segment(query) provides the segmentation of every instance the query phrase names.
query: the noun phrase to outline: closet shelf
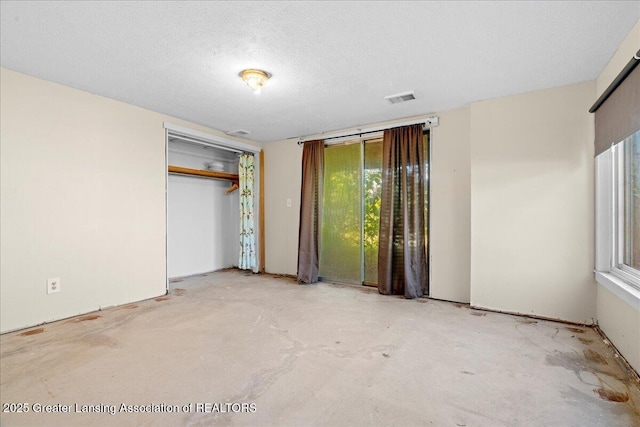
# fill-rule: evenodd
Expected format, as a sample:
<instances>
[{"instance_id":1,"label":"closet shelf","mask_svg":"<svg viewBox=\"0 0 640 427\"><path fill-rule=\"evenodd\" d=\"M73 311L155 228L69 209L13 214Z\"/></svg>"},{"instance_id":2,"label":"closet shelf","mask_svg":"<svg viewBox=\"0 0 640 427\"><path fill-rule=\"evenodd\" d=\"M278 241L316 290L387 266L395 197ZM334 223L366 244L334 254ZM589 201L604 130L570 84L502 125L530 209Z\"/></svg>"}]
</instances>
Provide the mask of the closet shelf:
<instances>
[{"instance_id":1,"label":"closet shelf","mask_svg":"<svg viewBox=\"0 0 640 427\"><path fill-rule=\"evenodd\" d=\"M223 179L235 181L238 181L239 177L237 174L233 174L227 173L210 171L206 170L201 170L182 167L169 165L168 168L168 172L172 174L176 174L189 175L212 178Z\"/></svg>"}]
</instances>

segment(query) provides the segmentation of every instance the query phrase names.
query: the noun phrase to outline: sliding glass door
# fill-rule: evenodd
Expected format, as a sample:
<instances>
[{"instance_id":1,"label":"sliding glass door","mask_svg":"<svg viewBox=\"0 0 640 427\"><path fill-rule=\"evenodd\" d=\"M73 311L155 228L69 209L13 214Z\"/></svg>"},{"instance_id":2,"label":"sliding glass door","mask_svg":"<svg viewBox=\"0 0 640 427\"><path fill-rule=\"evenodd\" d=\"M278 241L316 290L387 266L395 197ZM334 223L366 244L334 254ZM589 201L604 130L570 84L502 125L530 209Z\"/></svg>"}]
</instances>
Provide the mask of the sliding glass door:
<instances>
[{"instance_id":1,"label":"sliding glass door","mask_svg":"<svg viewBox=\"0 0 640 427\"><path fill-rule=\"evenodd\" d=\"M378 257L382 170L382 138L372 139L325 147L324 185L320 263L320 276L326 280L377 286L378 280ZM427 211L428 201L428 140L425 134L425 158L427 162L425 169L425 219L428 219ZM428 234L425 225L425 237Z\"/></svg>"},{"instance_id":2,"label":"sliding glass door","mask_svg":"<svg viewBox=\"0 0 640 427\"><path fill-rule=\"evenodd\" d=\"M368 140L325 147L324 196L323 200L322 239L320 262L320 276L326 279L350 283L361 283L377 286L377 263L381 184L382 139Z\"/></svg>"},{"instance_id":3,"label":"sliding glass door","mask_svg":"<svg viewBox=\"0 0 640 427\"><path fill-rule=\"evenodd\" d=\"M360 144L354 144L330 146L325 148L324 191L323 201L321 249L319 274L323 277L344 282L361 282L361 187L362 173Z\"/></svg>"}]
</instances>

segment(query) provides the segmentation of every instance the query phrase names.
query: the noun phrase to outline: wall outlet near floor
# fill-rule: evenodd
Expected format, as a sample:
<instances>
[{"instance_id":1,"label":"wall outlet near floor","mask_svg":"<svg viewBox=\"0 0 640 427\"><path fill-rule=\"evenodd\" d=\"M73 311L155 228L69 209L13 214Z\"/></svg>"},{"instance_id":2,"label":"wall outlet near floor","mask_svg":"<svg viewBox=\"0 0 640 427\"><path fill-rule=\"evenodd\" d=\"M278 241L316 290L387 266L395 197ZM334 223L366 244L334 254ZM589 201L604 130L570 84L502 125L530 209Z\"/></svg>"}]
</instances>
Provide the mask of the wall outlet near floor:
<instances>
[{"instance_id":1,"label":"wall outlet near floor","mask_svg":"<svg viewBox=\"0 0 640 427\"><path fill-rule=\"evenodd\" d=\"M290 208L291 206L292 208L292 199L288 198L287 198L286 202L286 206Z\"/></svg>"},{"instance_id":2,"label":"wall outlet near floor","mask_svg":"<svg viewBox=\"0 0 640 427\"><path fill-rule=\"evenodd\" d=\"M61 280L62 279L58 278L47 279L47 294L57 293L61 291Z\"/></svg>"}]
</instances>

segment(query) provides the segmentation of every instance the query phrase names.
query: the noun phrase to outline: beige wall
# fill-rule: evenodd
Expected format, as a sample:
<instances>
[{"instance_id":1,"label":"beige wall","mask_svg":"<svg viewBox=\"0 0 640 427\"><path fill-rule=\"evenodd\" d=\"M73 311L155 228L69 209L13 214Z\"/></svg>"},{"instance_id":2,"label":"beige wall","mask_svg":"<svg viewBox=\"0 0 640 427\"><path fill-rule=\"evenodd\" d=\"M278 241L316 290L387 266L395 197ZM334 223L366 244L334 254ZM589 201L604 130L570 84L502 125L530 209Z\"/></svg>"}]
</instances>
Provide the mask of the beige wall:
<instances>
[{"instance_id":1,"label":"beige wall","mask_svg":"<svg viewBox=\"0 0 640 427\"><path fill-rule=\"evenodd\" d=\"M595 317L594 246L594 204L593 117L588 112L596 91L595 81L474 103L471 110L471 304L480 307L587 323L591 323Z\"/></svg>"},{"instance_id":2,"label":"beige wall","mask_svg":"<svg viewBox=\"0 0 640 427\"><path fill-rule=\"evenodd\" d=\"M640 372L640 311L621 299L603 286L598 283L597 290L597 317L599 327L635 370Z\"/></svg>"},{"instance_id":3,"label":"beige wall","mask_svg":"<svg viewBox=\"0 0 640 427\"><path fill-rule=\"evenodd\" d=\"M133 106L3 69L0 73L0 163L1 169L0 230L0 323L3 332L84 313L101 308L157 296L166 292L165 224L165 121L212 133L218 132ZM46 295L46 279L61 277L62 292Z\"/></svg>"},{"instance_id":4,"label":"beige wall","mask_svg":"<svg viewBox=\"0 0 640 427\"><path fill-rule=\"evenodd\" d=\"M627 360L636 370L640 372L640 312L598 283L597 298L597 320L601 329ZM638 21L597 80L598 96L604 91L637 51L640 47L640 21Z\"/></svg>"},{"instance_id":5,"label":"beige wall","mask_svg":"<svg viewBox=\"0 0 640 427\"><path fill-rule=\"evenodd\" d=\"M470 303L470 214L471 188L470 165L470 109L462 109L440 113L440 125L432 129L430 192L430 253L431 259L430 274L430 294L433 298Z\"/></svg>"},{"instance_id":6,"label":"beige wall","mask_svg":"<svg viewBox=\"0 0 640 427\"><path fill-rule=\"evenodd\" d=\"M265 271L270 273L296 275L297 271L297 257L301 178L302 147L298 146L295 140L287 140L264 144L265 180L264 198L265 202ZM291 207L287 207L287 199L291 199Z\"/></svg>"}]
</instances>

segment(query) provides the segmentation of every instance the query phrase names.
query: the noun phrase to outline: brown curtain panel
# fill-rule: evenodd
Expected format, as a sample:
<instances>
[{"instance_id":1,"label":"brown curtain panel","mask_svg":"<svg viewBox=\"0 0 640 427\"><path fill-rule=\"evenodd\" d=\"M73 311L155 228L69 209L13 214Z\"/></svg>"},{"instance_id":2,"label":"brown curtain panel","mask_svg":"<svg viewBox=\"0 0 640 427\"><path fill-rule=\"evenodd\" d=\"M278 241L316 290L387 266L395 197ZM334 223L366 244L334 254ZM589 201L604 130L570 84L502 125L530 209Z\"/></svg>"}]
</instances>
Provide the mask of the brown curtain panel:
<instances>
[{"instance_id":1,"label":"brown curtain panel","mask_svg":"<svg viewBox=\"0 0 640 427\"><path fill-rule=\"evenodd\" d=\"M302 181L300 215L297 279L299 283L304 284L314 283L318 281L319 261L321 234L321 224L324 164L324 141L320 140L304 142L302 162Z\"/></svg>"},{"instance_id":2,"label":"brown curtain panel","mask_svg":"<svg viewBox=\"0 0 640 427\"><path fill-rule=\"evenodd\" d=\"M382 186L381 203L378 266L378 289L380 293L388 295L403 295L407 298L415 298L428 294L428 282L425 237L424 208L424 185L425 165L422 127L420 124L385 130L383 140Z\"/></svg>"}]
</instances>

